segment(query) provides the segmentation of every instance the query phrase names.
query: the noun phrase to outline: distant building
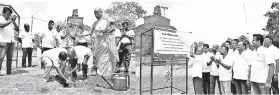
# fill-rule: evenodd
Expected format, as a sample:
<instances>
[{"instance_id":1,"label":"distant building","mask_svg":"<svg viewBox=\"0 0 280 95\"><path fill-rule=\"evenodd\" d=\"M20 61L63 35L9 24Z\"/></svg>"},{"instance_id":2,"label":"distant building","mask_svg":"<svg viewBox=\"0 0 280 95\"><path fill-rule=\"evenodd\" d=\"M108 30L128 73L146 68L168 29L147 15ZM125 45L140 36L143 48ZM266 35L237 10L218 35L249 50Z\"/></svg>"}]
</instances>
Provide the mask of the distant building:
<instances>
[{"instance_id":1,"label":"distant building","mask_svg":"<svg viewBox=\"0 0 280 95\"><path fill-rule=\"evenodd\" d=\"M160 6L156 6L155 8L154 6L154 11L153 15L148 16L144 17L144 24L142 24L138 26L134 29L136 36L135 40L137 41L135 41L136 43L135 42L136 47L136 51L140 51L138 50L137 49L141 48L140 47L140 37L141 33L146 31L156 26L159 27L165 28L168 29L177 30L176 28L170 25L170 19L167 18L162 16L161 11L161 10ZM146 40L148 40L147 38Z\"/></svg>"}]
</instances>

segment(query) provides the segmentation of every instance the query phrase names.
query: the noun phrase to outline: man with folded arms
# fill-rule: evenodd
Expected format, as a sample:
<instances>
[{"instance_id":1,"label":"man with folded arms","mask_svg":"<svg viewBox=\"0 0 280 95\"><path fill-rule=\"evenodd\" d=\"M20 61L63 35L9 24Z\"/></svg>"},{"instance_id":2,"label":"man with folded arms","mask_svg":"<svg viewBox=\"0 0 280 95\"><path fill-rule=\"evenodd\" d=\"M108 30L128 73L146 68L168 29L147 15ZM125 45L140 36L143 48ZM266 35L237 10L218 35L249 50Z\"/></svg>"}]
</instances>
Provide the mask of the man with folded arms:
<instances>
[{"instance_id":1,"label":"man with folded arms","mask_svg":"<svg viewBox=\"0 0 280 95\"><path fill-rule=\"evenodd\" d=\"M33 45L34 41L33 32L32 34L29 30L29 24L24 24L24 27L25 31L20 32L19 36L19 40L21 44L22 42L22 49L23 53L22 62L22 67L25 68L26 66L26 57L28 57L28 67L31 67L32 63L32 57Z\"/></svg>"}]
</instances>

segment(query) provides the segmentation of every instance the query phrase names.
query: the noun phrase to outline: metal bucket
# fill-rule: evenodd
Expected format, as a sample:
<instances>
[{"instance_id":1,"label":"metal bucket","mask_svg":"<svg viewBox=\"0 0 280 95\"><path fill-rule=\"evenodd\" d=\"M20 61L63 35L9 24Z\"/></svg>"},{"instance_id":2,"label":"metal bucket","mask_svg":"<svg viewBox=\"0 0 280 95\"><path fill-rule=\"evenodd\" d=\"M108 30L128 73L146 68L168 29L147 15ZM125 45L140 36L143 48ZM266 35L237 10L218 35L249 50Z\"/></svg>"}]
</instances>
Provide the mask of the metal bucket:
<instances>
[{"instance_id":1,"label":"metal bucket","mask_svg":"<svg viewBox=\"0 0 280 95\"><path fill-rule=\"evenodd\" d=\"M122 73L114 73L112 79L112 83L113 85L112 86L114 90L121 91L125 91L129 89L130 87L130 77L128 73L120 72Z\"/></svg>"}]
</instances>

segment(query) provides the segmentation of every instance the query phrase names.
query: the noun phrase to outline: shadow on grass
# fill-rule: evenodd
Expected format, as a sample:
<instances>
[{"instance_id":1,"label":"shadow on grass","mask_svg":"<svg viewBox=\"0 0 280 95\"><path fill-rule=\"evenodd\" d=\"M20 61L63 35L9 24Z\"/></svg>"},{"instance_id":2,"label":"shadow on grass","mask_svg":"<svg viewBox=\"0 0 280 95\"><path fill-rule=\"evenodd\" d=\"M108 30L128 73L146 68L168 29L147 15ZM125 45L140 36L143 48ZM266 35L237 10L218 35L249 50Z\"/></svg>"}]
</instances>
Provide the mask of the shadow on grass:
<instances>
[{"instance_id":1,"label":"shadow on grass","mask_svg":"<svg viewBox=\"0 0 280 95\"><path fill-rule=\"evenodd\" d=\"M13 71L12 74L13 75L21 74L26 73L28 73L28 71L24 70L15 70L17 71Z\"/></svg>"}]
</instances>

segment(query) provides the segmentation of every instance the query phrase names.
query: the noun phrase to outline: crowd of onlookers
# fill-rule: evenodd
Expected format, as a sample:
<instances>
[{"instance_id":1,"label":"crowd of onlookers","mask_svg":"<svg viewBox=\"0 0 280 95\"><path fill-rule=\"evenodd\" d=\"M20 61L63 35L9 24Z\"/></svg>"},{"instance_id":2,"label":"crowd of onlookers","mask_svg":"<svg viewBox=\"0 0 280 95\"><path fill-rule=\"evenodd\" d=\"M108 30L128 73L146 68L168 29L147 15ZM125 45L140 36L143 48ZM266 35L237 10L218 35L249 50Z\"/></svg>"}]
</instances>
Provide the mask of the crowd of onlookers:
<instances>
[{"instance_id":1,"label":"crowd of onlookers","mask_svg":"<svg viewBox=\"0 0 280 95\"><path fill-rule=\"evenodd\" d=\"M220 91L216 93L225 94L271 94L272 91L274 95L275 94L279 94L278 84L279 62L279 47L277 41L273 41L272 37L268 35L264 36L260 34L254 34L253 39L251 43L247 40L243 41L239 41L239 39L235 39L231 41L227 41L220 45L214 45L210 48L208 44L198 45L192 45L192 51L189 63L193 65L192 73L194 89L196 94L214 94L217 86Z\"/></svg>"}]
</instances>

